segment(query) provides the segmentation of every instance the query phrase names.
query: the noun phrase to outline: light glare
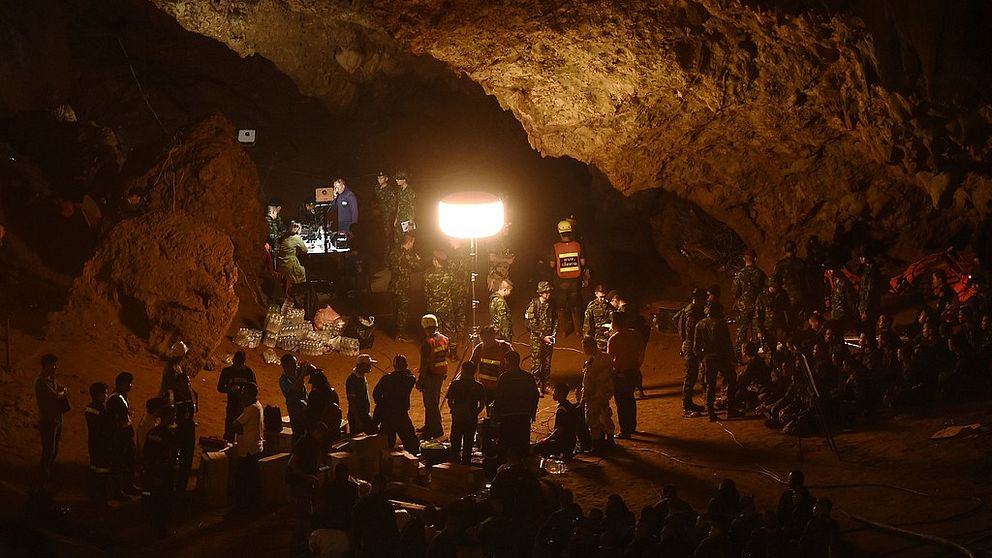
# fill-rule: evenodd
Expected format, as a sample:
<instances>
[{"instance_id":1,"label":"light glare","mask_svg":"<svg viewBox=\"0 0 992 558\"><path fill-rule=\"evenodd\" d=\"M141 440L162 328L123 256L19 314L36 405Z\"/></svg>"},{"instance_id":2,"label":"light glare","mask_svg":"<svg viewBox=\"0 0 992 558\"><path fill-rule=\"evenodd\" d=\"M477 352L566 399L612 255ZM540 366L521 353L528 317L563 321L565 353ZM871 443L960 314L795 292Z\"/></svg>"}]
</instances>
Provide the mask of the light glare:
<instances>
[{"instance_id":1,"label":"light glare","mask_svg":"<svg viewBox=\"0 0 992 558\"><path fill-rule=\"evenodd\" d=\"M463 239L478 239L492 236L500 232L504 225L504 207L502 202L497 196L482 192L461 192L446 196L439 202L438 211L440 228L447 236Z\"/></svg>"}]
</instances>

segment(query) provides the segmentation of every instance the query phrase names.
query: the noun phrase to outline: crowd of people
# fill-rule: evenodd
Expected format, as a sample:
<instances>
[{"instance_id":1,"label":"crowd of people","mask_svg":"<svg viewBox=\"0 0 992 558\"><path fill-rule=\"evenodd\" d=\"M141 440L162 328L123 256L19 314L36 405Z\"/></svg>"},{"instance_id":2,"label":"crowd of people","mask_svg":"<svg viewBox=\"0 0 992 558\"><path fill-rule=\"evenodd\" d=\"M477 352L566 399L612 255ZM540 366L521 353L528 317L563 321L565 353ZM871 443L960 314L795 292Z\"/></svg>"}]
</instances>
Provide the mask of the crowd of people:
<instances>
[{"instance_id":1,"label":"crowd of people","mask_svg":"<svg viewBox=\"0 0 992 558\"><path fill-rule=\"evenodd\" d=\"M881 410L901 411L939 399L986 392L992 383L988 357L992 355L992 334L985 280L979 273L970 276L967 297L961 297L948 285L946 272L938 268L931 273L929 290L912 323L895 325L891 316L882 312L881 294L884 289L873 254L864 249L859 253L860 269L854 287L845 266L822 260L823 249L814 238L808 245L806 259L797 258L794 243L786 243L785 254L768 277L757 265L753 249L744 253L745 266L733 277L737 333L733 343L721 303L719 286L694 289L691 302L676 315L676 327L681 339L686 372L683 390L683 410L687 417L705 413L716 421L718 377L724 378L725 396L720 403L730 418L753 412L767 416L766 425L792 433L810 433L852 425L878 415ZM693 402L693 389L701 370L704 374L705 408Z\"/></svg>"},{"instance_id":2,"label":"crowd of people","mask_svg":"<svg viewBox=\"0 0 992 558\"><path fill-rule=\"evenodd\" d=\"M643 393L642 369L651 326L620 292L594 285L594 298L583 306L589 275L584 252L568 219L558 223L548 280L538 280L524 312L530 355L517 353L508 298L515 288L508 276L497 281L489 297L490 323L479 330L478 340L466 337L468 254L458 242L433 253L424 277L426 311L415 334L410 329L410 274L422 268L415 244L414 194L401 172L394 187L382 172L376 188L397 340L420 343L415 364L399 353L374 387L366 379L377 361L362 353L346 381L343 402L323 371L286 353L281 360L280 403L288 415L293 444L286 471L297 528L293 547L334 556L456 556L456 546L479 546L492 556L828 556L843 553L829 499L813 499L796 471L776 510L759 513L752 498L739 496L732 480L724 480L701 514L679 497L674 486L665 486L660 501L635 515L617 494L587 513L568 493L541 480L529 455L568 461L577 453L609 456L618 442L637 434L637 392ZM814 237L802 259L791 241L770 275L759 269L755 251L747 250L733 281L733 316L724 310L720 286L693 289L691 301L674 316L686 368L681 403L685 418L764 414L768 426L806 435L866 420L886 408L898 410L989 388L992 336L984 279L972 277L973 292L962 301L939 269L932 274L932 293L912 324L898 325L881 308L882 281L872 253L862 250L858 275L826 259L824 247ZM186 347L180 341L169 352L158 395L145 403L145 417L136 422L128 399L135 377L129 372L118 373L113 386L94 382L85 413L89 435L90 470L88 492L95 503L147 497L156 532L171 533L176 497L188 489L196 443L197 397L185 366ZM384 476L361 485L341 463L325 478L327 452L345 434L382 434L388 443L420 456L423 441L450 441L449 461L481 465L492 482L488 497L469 496L442 510L429 509L419 516L396 512L387 497ZM235 510L251 510L259 499L258 461L266 452L266 430L281 429L281 411L274 427L259 397L258 380L240 351L219 376L217 390L227 397L223 438L235 444ZM66 389L56 381L58 357L45 354L37 382L42 476L51 479L67 402ZM300 222L282 228L278 205L270 205L267 221L279 271L294 286L306 282ZM559 336L579 335L584 359L580 381L573 386L554 378L552 363ZM337 222L358 222L357 202L341 180L333 185ZM549 434L532 441L539 400L550 394L557 405ZM414 390L421 392L424 423L417 429L409 413ZM442 401L451 413L450 432L444 433ZM458 342L471 339L470 351L458 351ZM695 403L697 383L704 395L704 405Z\"/></svg>"}]
</instances>

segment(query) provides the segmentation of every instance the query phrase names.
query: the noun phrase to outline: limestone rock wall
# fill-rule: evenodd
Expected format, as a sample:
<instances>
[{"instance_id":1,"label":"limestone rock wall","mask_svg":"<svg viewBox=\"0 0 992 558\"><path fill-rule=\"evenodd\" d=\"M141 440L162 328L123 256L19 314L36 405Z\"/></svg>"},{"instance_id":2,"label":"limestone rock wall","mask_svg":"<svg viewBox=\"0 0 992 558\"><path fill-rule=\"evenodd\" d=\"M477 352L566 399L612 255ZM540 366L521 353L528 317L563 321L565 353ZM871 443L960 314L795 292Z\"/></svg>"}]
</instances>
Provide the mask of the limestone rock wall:
<instances>
[{"instance_id":1,"label":"limestone rock wall","mask_svg":"<svg viewBox=\"0 0 992 558\"><path fill-rule=\"evenodd\" d=\"M778 257L782 239L815 234L830 240L867 221L894 254L911 256L918 247L972 239L986 226L991 207L992 106L988 101L988 76L970 67L971 95L928 97L941 79L940 62L949 56L938 47L965 48L926 31L941 24L941 8L902 13L901 3L885 2L881 13L861 14L870 21L894 22L883 46L860 18L846 11L813 11L801 3L780 1L701 0L562 2L454 2L403 0L360 3L260 0L152 0L189 29L216 38L242 53L258 53L271 59L307 92L337 103L342 87L328 84L345 67L331 32L340 24L371 37L385 33L410 53L431 55L478 82L522 123L534 148L549 156L567 155L597 167L623 193L660 188L694 204L731 228L746 244L758 248L765 265ZM901 75L893 57L899 57L907 82L901 90L893 77ZM914 40L929 47L914 54Z\"/></svg>"},{"instance_id":2,"label":"limestone rock wall","mask_svg":"<svg viewBox=\"0 0 992 558\"><path fill-rule=\"evenodd\" d=\"M198 370L226 333L238 309L239 302L234 289L239 276L234 261L234 246L222 231L201 222L198 217L182 211L149 215L145 218L124 220L115 226L72 286L67 304L63 310L52 316L49 333L59 339L75 339L91 342L106 347L133 350L143 348L163 357L174 341L183 340L190 347L191 370Z\"/></svg>"},{"instance_id":3,"label":"limestone rock wall","mask_svg":"<svg viewBox=\"0 0 992 558\"><path fill-rule=\"evenodd\" d=\"M198 222L215 228L234 242L234 260L249 277L257 276L263 268L264 256L263 246L268 233L263 219L264 207L256 167L244 149L236 142L236 129L223 115L214 114L179 135L173 144L164 148L153 164L137 177L129 181L128 188L135 187L146 193L148 213L165 213L176 210L185 212Z\"/></svg>"}]
</instances>

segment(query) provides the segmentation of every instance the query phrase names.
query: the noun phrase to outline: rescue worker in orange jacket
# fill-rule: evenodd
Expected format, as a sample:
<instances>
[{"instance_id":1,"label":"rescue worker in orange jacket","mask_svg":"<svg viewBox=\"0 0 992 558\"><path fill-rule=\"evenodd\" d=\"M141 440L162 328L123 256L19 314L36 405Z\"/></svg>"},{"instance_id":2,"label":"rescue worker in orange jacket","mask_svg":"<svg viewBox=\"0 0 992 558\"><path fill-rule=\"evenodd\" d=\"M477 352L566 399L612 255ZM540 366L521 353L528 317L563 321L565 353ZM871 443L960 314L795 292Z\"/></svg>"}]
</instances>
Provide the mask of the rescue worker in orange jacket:
<instances>
[{"instance_id":1,"label":"rescue worker in orange jacket","mask_svg":"<svg viewBox=\"0 0 992 558\"><path fill-rule=\"evenodd\" d=\"M579 335L582 330L582 316L584 309L582 302L581 289L586 278L586 264L585 255L579 242L573 238L573 223L569 220L562 220L556 225L560 240L553 245L553 253L550 265L554 272L554 277L558 311L568 318L558 322L563 322L566 337L574 331Z\"/></svg>"},{"instance_id":2,"label":"rescue worker in orange jacket","mask_svg":"<svg viewBox=\"0 0 992 558\"><path fill-rule=\"evenodd\" d=\"M474 347L470 360L479 368L475 378L483 385L486 394L485 399L487 410L494 397L499 376L505 371L504 360L506 353L513 349L510 343L496 338L496 330L491 326L483 326L479 332L481 342Z\"/></svg>"},{"instance_id":3,"label":"rescue worker in orange jacket","mask_svg":"<svg viewBox=\"0 0 992 558\"><path fill-rule=\"evenodd\" d=\"M420 430L420 437L425 440L441 437L444 432L440 414L441 391L448 369L447 358L449 350L449 339L438 331L438 321L436 316L432 314L425 314L420 321L424 332L424 339L421 345L420 367L416 384L417 389L421 391L425 410L425 424Z\"/></svg>"}]
</instances>

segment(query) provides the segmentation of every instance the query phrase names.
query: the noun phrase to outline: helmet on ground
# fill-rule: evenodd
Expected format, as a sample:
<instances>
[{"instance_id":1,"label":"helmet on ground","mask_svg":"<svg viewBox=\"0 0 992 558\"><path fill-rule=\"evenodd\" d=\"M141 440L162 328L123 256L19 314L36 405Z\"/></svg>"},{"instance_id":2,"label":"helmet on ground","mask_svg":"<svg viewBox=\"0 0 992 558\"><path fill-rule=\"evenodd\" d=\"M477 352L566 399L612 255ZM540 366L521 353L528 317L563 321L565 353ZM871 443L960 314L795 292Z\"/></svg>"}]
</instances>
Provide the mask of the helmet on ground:
<instances>
[{"instance_id":1,"label":"helmet on ground","mask_svg":"<svg viewBox=\"0 0 992 558\"><path fill-rule=\"evenodd\" d=\"M421 320L421 325L423 328L434 327L438 327L438 321L437 317L433 314L425 314Z\"/></svg>"},{"instance_id":2,"label":"helmet on ground","mask_svg":"<svg viewBox=\"0 0 992 558\"><path fill-rule=\"evenodd\" d=\"M560 220L557 225L557 230L559 234L572 233L573 229L572 223L568 220Z\"/></svg>"}]
</instances>

